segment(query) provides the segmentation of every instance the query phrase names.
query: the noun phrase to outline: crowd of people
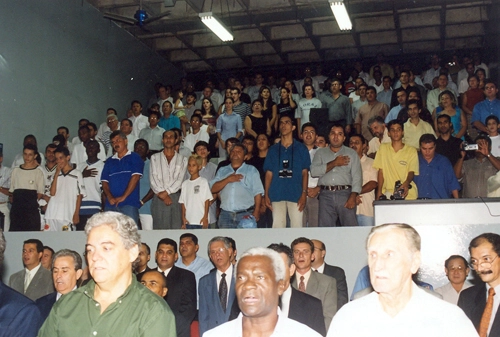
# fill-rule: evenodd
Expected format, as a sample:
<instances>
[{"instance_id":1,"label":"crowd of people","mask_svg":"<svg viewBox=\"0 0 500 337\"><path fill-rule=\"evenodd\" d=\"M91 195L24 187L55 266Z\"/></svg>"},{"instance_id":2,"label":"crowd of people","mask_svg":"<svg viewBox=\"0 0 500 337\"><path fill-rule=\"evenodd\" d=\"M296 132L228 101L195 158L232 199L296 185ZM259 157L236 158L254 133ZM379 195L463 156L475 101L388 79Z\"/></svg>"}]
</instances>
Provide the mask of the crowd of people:
<instances>
[{"instance_id":1,"label":"crowd of people","mask_svg":"<svg viewBox=\"0 0 500 337\"><path fill-rule=\"evenodd\" d=\"M137 225L130 217L118 212L104 212L92 215L85 227L86 238L84 260L77 251L64 248L55 252L37 239L24 240L22 249L23 269L11 275L8 287L0 279L0 336L44 337L87 336L168 336L189 337L212 336L242 336L257 333L262 336L425 336L494 337L499 333L500 315L496 298L500 285L500 234L484 233L472 239L469 245L470 261L459 255L452 255L443 264L449 283L436 289L418 279L418 271L422 264L421 237L413 227L405 224L386 224L373 227L366 240L367 266L360 271L349 302L345 273L342 268L325 263L327 248L321 240L298 237L288 245L281 243L252 248L238 256L237 243L231 237L215 236L206 243L208 260L198 255L199 248L204 246L192 232L182 233L177 241L171 238L162 238L156 243L156 251L140 238ZM6 242L0 229L0 267L4 257ZM467 280L471 268L479 278L474 285Z\"/></svg>"},{"instance_id":2,"label":"crowd of people","mask_svg":"<svg viewBox=\"0 0 500 337\"><path fill-rule=\"evenodd\" d=\"M12 231L44 230L49 231L83 230L88 217L102 211L117 211L132 217L142 229L263 228L374 225L373 201L389 199L402 200L488 197L499 195L500 137L498 133L500 110L497 85L488 79L489 71L477 52L442 68L442 61L436 54L431 58L430 68L420 73L406 64L395 68L380 57L370 69L356 61L348 79L340 70L324 76L320 67L314 77L310 67L305 67L304 78L298 80L256 73L251 83L244 87L240 79L230 76L219 92L209 79L200 93L196 92L193 83L183 79L178 90L158 83L146 109L135 99L123 119L113 107L106 110L106 121L98 126L86 119L79 120L78 136L71 139L67 126L59 127L53 141L40 151L34 134L24 138L23 153L17 155L10 169L0 161L0 211L5 215L4 229Z\"/></svg>"}]
</instances>

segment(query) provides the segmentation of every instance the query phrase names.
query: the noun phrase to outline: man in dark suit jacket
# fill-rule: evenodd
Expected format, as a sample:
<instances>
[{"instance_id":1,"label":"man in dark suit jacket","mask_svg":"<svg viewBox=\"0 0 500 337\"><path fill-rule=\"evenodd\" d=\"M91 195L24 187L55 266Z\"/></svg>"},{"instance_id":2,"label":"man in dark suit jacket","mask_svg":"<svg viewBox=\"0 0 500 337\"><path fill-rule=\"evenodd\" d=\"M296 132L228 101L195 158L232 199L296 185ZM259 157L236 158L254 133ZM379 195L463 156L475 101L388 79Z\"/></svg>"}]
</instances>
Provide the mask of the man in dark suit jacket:
<instances>
[{"instance_id":1,"label":"man in dark suit jacket","mask_svg":"<svg viewBox=\"0 0 500 337\"><path fill-rule=\"evenodd\" d=\"M480 326L481 319L489 296L487 291L491 288L494 288L497 297L500 292L500 258L498 258L500 254L500 235L492 233L484 233L473 239L469 246L469 250L471 258L471 266L476 272L484 283L479 284L464 290L460 294L458 305L462 309L472 322L481 335ZM490 320L491 328L487 336L500 336L500 310L498 310L495 316L491 316Z\"/></svg>"},{"instance_id":2,"label":"man in dark suit jacket","mask_svg":"<svg viewBox=\"0 0 500 337\"><path fill-rule=\"evenodd\" d=\"M0 278L0 337L35 337L43 321L40 319L40 313L35 304L31 300L4 284ZM3 262L6 244L2 229L0 229L0 270Z\"/></svg>"},{"instance_id":3,"label":"man in dark suit jacket","mask_svg":"<svg viewBox=\"0 0 500 337\"><path fill-rule=\"evenodd\" d=\"M322 301L306 293L300 291L290 286L290 278L294 275L296 267L293 263L293 254L291 249L287 246L281 243L279 244L271 244L268 248L278 252L285 262L285 271L284 286L285 290L280 299L280 306L283 312L288 310L287 314L288 318L292 319L306 325L323 336L327 335L326 334L325 322L323 317Z\"/></svg>"},{"instance_id":4,"label":"man in dark suit jacket","mask_svg":"<svg viewBox=\"0 0 500 337\"><path fill-rule=\"evenodd\" d=\"M157 246L157 250L155 255L158 268L157 270L166 276L168 292L166 296L164 297L174 314L175 318L177 333L177 337L190 337L190 327L192 322L196 315L197 302L196 291L196 281L193 272L176 267L174 264L178 257L177 250L177 243L173 240L166 238L159 241Z\"/></svg>"},{"instance_id":5,"label":"man in dark suit jacket","mask_svg":"<svg viewBox=\"0 0 500 337\"><path fill-rule=\"evenodd\" d=\"M22 258L23 258L24 269L12 275L9 280L9 286L34 301L41 297L53 292L54 290L51 271L46 269L41 265L41 261L43 254L43 245L41 241L36 239L31 239L24 241ZM26 273L31 272L31 279L27 288L25 289Z\"/></svg>"},{"instance_id":6,"label":"man in dark suit jacket","mask_svg":"<svg viewBox=\"0 0 500 337\"><path fill-rule=\"evenodd\" d=\"M150 262L150 246L145 243L141 243L141 246L139 250L139 255L137 265L135 266L134 273L138 281L140 282L142 275L147 271L151 270L151 269L148 265L149 260Z\"/></svg>"},{"instance_id":7,"label":"man in dark suit jacket","mask_svg":"<svg viewBox=\"0 0 500 337\"><path fill-rule=\"evenodd\" d=\"M36 304L40 311L41 312L42 322L47 318L55 302L62 296L72 291L77 288L77 282L83 273L82 266L82 259L79 253L75 251L66 249L63 249L54 254L53 258L52 269L52 274L54 286L56 288L56 292L51 293L36 300Z\"/></svg>"},{"instance_id":8,"label":"man in dark suit jacket","mask_svg":"<svg viewBox=\"0 0 500 337\"><path fill-rule=\"evenodd\" d=\"M229 240L225 237L213 237L208 244L208 253L212 263L217 267L211 270L209 274L204 276L200 279L198 292L199 294L199 325L200 337L205 332L218 326L228 321L231 313L236 318L239 313L239 309L235 300L235 281L234 268L231 259L233 255L233 249ZM222 274L225 274L227 289L225 308L223 308L219 294L220 288L220 283L222 279Z\"/></svg>"},{"instance_id":9,"label":"man in dark suit jacket","mask_svg":"<svg viewBox=\"0 0 500 337\"><path fill-rule=\"evenodd\" d=\"M348 302L348 290L345 273L343 269L339 267L326 264L324 260L326 255L326 247L324 243L319 240L314 239L310 241L312 241L314 245L314 260L312 263L312 268L317 271L331 277L335 278L337 283L337 310L339 310L342 306Z\"/></svg>"}]
</instances>

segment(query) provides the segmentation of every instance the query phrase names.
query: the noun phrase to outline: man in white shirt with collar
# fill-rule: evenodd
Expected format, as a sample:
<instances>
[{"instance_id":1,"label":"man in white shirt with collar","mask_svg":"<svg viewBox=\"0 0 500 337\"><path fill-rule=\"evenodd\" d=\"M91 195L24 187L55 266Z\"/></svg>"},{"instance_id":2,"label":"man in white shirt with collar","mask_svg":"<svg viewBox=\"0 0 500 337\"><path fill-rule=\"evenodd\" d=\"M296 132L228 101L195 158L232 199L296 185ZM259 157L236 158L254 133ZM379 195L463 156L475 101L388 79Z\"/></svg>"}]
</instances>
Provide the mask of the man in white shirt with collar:
<instances>
[{"instance_id":1,"label":"man in white shirt with collar","mask_svg":"<svg viewBox=\"0 0 500 337\"><path fill-rule=\"evenodd\" d=\"M200 336L202 336L205 332L218 326L228 321L235 299L235 280L231 258L233 255L233 250L229 238L218 236L211 239L208 245L208 254L212 262L216 268L200 279L198 292L199 296L199 320Z\"/></svg>"},{"instance_id":2,"label":"man in white shirt with collar","mask_svg":"<svg viewBox=\"0 0 500 337\"><path fill-rule=\"evenodd\" d=\"M322 336L315 331L304 325L286 317L278 308L279 296L284 292L285 265L283 260L277 252L267 248L257 247L249 250L243 254L236 267L237 271L236 291L239 307L242 311L237 318L205 333L204 337L221 336L234 336L238 337L251 335L280 337L301 336Z\"/></svg>"},{"instance_id":3,"label":"man in white shirt with collar","mask_svg":"<svg viewBox=\"0 0 500 337\"><path fill-rule=\"evenodd\" d=\"M460 293L464 290L472 286L473 284L466 280L469 273L469 269L467 260L463 256L459 255L451 255L445 262L445 271L446 275L450 282L443 286L436 289L435 288L435 292L441 295L445 301L456 305L458 301Z\"/></svg>"},{"instance_id":4,"label":"man in white shirt with collar","mask_svg":"<svg viewBox=\"0 0 500 337\"><path fill-rule=\"evenodd\" d=\"M471 259L470 266L478 275L482 282L465 290L461 293L458 301L458 305L472 322L478 331L480 337L494 337L500 335L500 313L499 309L500 297L500 259L498 258L500 253L500 235L493 233L483 233L472 240L469 245L469 251Z\"/></svg>"},{"instance_id":5,"label":"man in white shirt with collar","mask_svg":"<svg viewBox=\"0 0 500 337\"><path fill-rule=\"evenodd\" d=\"M149 125L149 122L148 117L142 114L142 105L139 101L135 100L131 102L131 108L133 115L128 118L132 121L133 125L133 134L137 137L139 137L140 131L145 128Z\"/></svg>"},{"instance_id":6,"label":"man in white shirt with collar","mask_svg":"<svg viewBox=\"0 0 500 337\"><path fill-rule=\"evenodd\" d=\"M294 278L292 282L292 286L297 289L321 300L323 307L323 315L327 331L332 319L337 311L337 283L335 278L327 276L312 270L312 262L314 259L313 250L314 252L314 245L312 241L303 237L295 239L292 243L291 246L293 252L294 262L296 266L296 270Z\"/></svg>"},{"instance_id":7,"label":"man in white shirt with collar","mask_svg":"<svg viewBox=\"0 0 500 337\"><path fill-rule=\"evenodd\" d=\"M63 249L54 254L52 268L53 281L56 292L47 295L36 300L36 303L42 315L42 320L45 320L48 316L53 305L57 301L64 295L76 289L77 287L77 282L83 274L82 265L82 259L79 253L75 251L67 249Z\"/></svg>"},{"instance_id":8,"label":"man in white shirt with collar","mask_svg":"<svg viewBox=\"0 0 500 337\"><path fill-rule=\"evenodd\" d=\"M34 301L41 297L46 295L54 291L51 271L46 269L41 266L41 261L43 254L43 245L41 241L37 239L29 239L24 241L22 255L23 263L25 267L24 269L10 276L9 286Z\"/></svg>"},{"instance_id":9,"label":"man in white shirt with collar","mask_svg":"<svg viewBox=\"0 0 500 337\"><path fill-rule=\"evenodd\" d=\"M335 315L327 336L344 337L360 337L364 336L379 337L395 336L416 337L420 336L433 337L449 336L472 337L478 337L475 329L462 310L422 290L413 282L412 277L420 268L422 259L421 252L421 238L417 231L411 226L404 224L387 224L373 227L368 237L366 246L368 263L370 271L370 280L374 289L372 293L347 304Z\"/></svg>"},{"instance_id":10,"label":"man in white shirt with collar","mask_svg":"<svg viewBox=\"0 0 500 337\"><path fill-rule=\"evenodd\" d=\"M388 131L385 124L383 117L379 116L374 116L368 121L368 125L374 137L370 140L368 145L369 149L368 148L367 157L374 158L377 151L382 143L390 143L391 139L388 134Z\"/></svg>"}]
</instances>

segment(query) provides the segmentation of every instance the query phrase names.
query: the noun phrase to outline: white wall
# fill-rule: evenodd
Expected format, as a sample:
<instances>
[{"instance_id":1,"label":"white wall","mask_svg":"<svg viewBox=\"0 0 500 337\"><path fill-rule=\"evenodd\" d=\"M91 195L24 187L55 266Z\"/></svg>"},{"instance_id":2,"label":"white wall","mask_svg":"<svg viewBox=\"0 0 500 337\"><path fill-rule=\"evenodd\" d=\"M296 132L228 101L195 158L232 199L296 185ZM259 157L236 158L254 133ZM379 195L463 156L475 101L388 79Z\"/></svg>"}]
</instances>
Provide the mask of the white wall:
<instances>
[{"instance_id":1,"label":"white wall","mask_svg":"<svg viewBox=\"0 0 500 337\"><path fill-rule=\"evenodd\" d=\"M99 124L105 120L105 112L108 107L114 107L119 113L119 117L124 117L132 99L139 99L145 105L153 91L153 84L158 81L177 84L182 73L129 34L102 16L100 12L83 0L17 0L0 2L0 143L4 143L4 158L9 167L15 155L22 150L23 136L32 133L37 137L39 148L43 150L55 134L57 127L64 125L68 127L72 136L77 136L78 119L87 118Z\"/></svg>"}]
</instances>

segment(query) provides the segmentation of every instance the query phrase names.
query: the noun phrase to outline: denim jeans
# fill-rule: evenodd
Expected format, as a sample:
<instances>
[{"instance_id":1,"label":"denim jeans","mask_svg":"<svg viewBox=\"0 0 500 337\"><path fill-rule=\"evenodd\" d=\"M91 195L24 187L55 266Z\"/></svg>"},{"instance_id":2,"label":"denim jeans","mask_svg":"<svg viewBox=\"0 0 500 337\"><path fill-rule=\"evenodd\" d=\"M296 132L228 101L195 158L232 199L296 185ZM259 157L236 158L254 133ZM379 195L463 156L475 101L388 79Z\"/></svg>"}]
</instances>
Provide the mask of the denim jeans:
<instances>
[{"instance_id":1,"label":"denim jeans","mask_svg":"<svg viewBox=\"0 0 500 337\"><path fill-rule=\"evenodd\" d=\"M356 217L357 217L357 221L359 226L374 226L374 217L367 216L365 215L357 214Z\"/></svg>"},{"instance_id":2,"label":"denim jeans","mask_svg":"<svg viewBox=\"0 0 500 337\"><path fill-rule=\"evenodd\" d=\"M124 206L117 206L119 207L113 206L107 206L105 207L105 211L113 211L121 213L128 216L132 218L139 227L139 211L137 207L126 205L122 205ZM140 226L139 229L141 229Z\"/></svg>"},{"instance_id":3,"label":"denim jeans","mask_svg":"<svg viewBox=\"0 0 500 337\"><path fill-rule=\"evenodd\" d=\"M254 223L255 222L255 218L253 216L251 211L239 212L238 213L221 210L218 223L219 228L238 228L238 223L239 225L240 221L244 219L244 220L251 221L250 216ZM256 228L256 223L255 223L254 228Z\"/></svg>"}]
</instances>

